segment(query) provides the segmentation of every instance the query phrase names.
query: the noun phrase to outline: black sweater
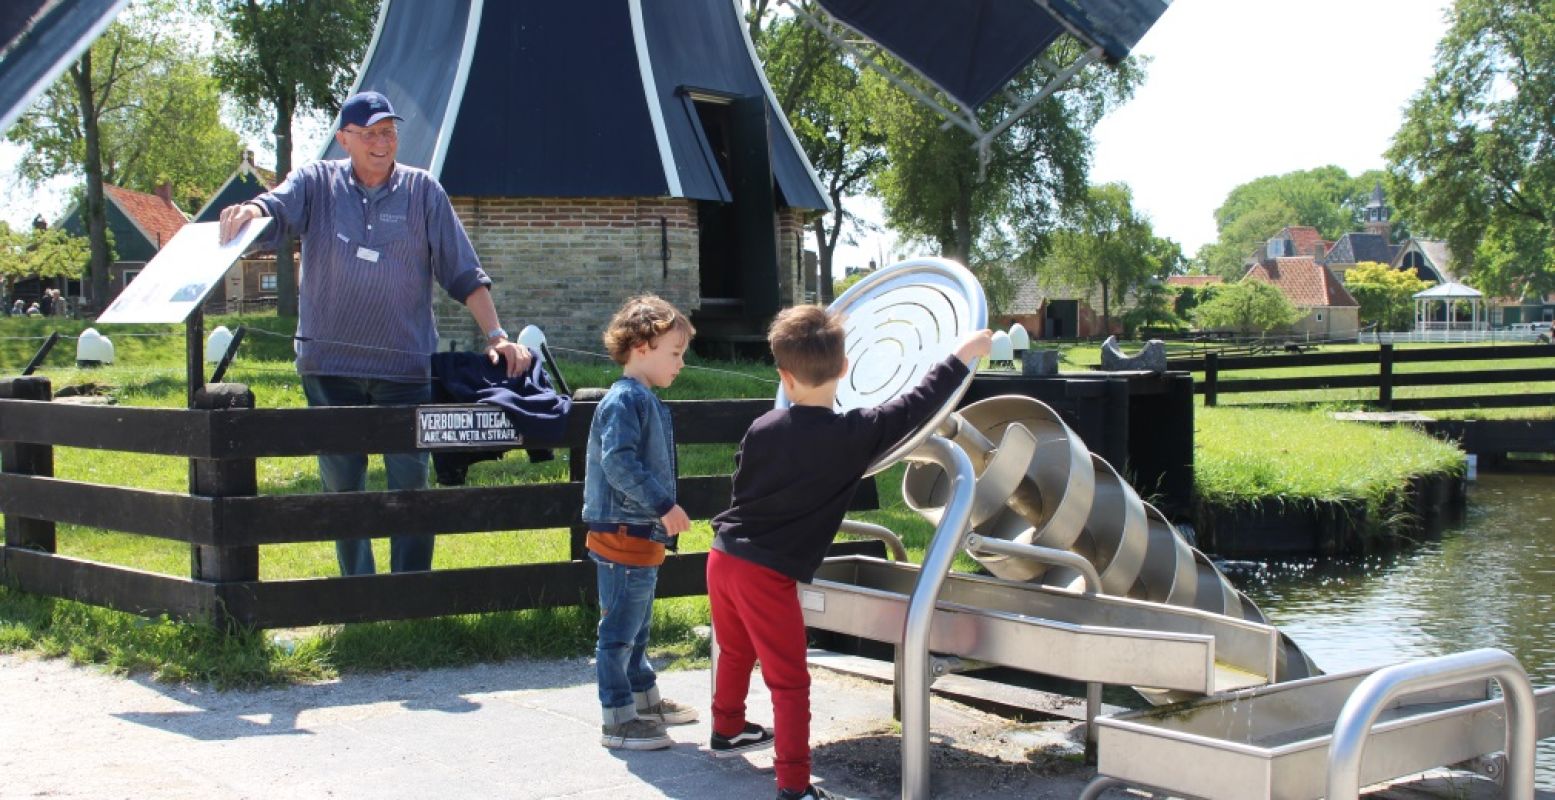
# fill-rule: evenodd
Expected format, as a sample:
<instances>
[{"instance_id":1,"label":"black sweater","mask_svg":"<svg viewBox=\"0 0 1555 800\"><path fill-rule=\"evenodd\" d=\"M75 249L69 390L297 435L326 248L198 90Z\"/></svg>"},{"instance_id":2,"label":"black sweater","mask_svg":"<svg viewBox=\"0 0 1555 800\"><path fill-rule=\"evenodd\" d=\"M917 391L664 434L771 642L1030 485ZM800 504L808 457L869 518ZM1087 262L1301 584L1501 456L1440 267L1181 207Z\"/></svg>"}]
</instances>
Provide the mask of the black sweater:
<instances>
[{"instance_id":1,"label":"black sweater","mask_svg":"<svg viewBox=\"0 0 1555 800\"><path fill-rule=\"evenodd\" d=\"M953 355L931 368L917 388L879 406L840 413L817 406L793 406L768 412L755 421L745 435L737 452L731 507L711 520L716 532L713 548L774 570L801 582L809 582L822 562L866 469L879 457L919 427L946 403L968 374L968 367Z\"/></svg>"}]
</instances>

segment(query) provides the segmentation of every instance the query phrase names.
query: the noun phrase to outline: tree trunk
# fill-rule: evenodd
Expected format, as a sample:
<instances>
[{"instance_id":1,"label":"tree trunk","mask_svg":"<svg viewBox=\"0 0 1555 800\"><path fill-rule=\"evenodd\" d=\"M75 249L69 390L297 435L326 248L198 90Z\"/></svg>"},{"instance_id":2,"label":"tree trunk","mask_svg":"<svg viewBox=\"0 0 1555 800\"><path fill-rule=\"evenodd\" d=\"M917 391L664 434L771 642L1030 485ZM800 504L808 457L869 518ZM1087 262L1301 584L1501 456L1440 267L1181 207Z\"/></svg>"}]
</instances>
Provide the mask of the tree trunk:
<instances>
[{"instance_id":1,"label":"tree trunk","mask_svg":"<svg viewBox=\"0 0 1555 800\"><path fill-rule=\"evenodd\" d=\"M289 236L278 241L276 255L277 301L277 312L279 316L294 317L298 314L297 283L295 266L292 253L293 241ZM274 129L277 157L276 171L277 181L284 180L290 173L292 166L292 126L295 103L295 98L278 98L276 123Z\"/></svg>"},{"instance_id":2,"label":"tree trunk","mask_svg":"<svg viewBox=\"0 0 1555 800\"><path fill-rule=\"evenodd\" d=\"M835 298L833 267L836 236L828 237L824 214L816 217L813 223L813 231L817 239L817 250L819 269L817 296L819 303L828 307Z\"/></svg>"},{"instance_id":3,"label":"tree trunk","mask_svg":"<svg viewBox=\"0 0 1555 800\"><path fill-rule=\"evenodd\" d=\"M106 308L109 298L109 271L113 257L107 240L106 219L106 207L101 157L101 140L93 81L91 52L89 48L71 69L80 107L85 146L83 169L86 179L86 194L83 216L90 246L89 279L90 308L97 310Z\"/></svg>"},{"instance_id":4,"label":"tree trunk","mask_svg":"<svg viewBox=\"0 0 1555 800\"><path fill-rule=\"evenodd\" d=\"M1103 338L1111 335L1110 326L1110 290L1109 281L1104 279L1100 283L1102 291L1102 334Z\"/></svg>"},{"instance_id":5,"label":"tree trunk","mask_svg":"<svg viewBox=\"0 0 1555 800\"><path fill-rule=\"evenodd\" d=\"M952 229L953 241L944 254L948 258L970 268L970 258L973 242L971 204L972 206L972 188L964 187L957 198L953 211Z\"/></svg>"}]
</instances>

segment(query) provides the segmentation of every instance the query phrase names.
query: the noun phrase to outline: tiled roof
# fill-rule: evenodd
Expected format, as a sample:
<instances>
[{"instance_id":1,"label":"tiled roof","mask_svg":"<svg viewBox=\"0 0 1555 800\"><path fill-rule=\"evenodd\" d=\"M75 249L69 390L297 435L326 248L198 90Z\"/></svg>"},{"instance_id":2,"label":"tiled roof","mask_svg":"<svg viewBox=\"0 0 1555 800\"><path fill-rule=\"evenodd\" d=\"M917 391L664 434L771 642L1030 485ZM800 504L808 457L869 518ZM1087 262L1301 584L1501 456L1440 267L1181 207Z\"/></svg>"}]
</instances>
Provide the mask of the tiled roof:
<instances>
[{"instance_id":1,"label":"tiled roof","mask_svg":"<svg viewBox=\"0 0 1555 800\"><path fill-rule=\"evenodd\" d=\"M1170 286L1200 287L1211 284L1223 283L1223 277L1216 275L1171 275L1166 280L1166 284Z\"/></svg>"},{"instance_id":2,"label":"tiled roof","mask_svg":"<svg viewBox=\"0 0 1555 800\"><path fill-rule=\"evenodd\" d=\"M160 250L187 221L185 215L171 202L156 195L137 192L104 183L104 194L123 211L147 237L148 243Z\"/></svg>"},{"instance_id":3,"label":"tiled roof","mask_svg":"<svg viewBox=\"0 0 1555 800\"><path fill-rule=\"evenodd\" d=\"M1323 259L1323 264L1355 264L1363 262L1372 262L1391 264L1393 253L1385 238L1378 234L1351 232L1343 235L1334 244L1327 257Z\"/></svg>"},{"instance_id":4,"label":"tiled roof","mask_svg":"<svg viewBox=\"0 0 1555 800\"><path fill-rule=\"evenodd\" d=\"M1314 256L1319 245L1326 242L1317 228L1308 226L1288 226L1281 231L1284 236L1292 241L1296 256Z\"/></svg>"},{"instance_id":5,"label":"tiled roof","mask_svg":"<svg viewBox=\"0 0 1555 800\"><path fill-rule=\"evenodd\" d=\"M1254 265L1242 280L1260 280L1275 285L1295 306L1308 308L1319 307L1350 307L1359 306L1357 302L1328 268L1309 257L1287 257Z\"/></svg>"}]
</instances>

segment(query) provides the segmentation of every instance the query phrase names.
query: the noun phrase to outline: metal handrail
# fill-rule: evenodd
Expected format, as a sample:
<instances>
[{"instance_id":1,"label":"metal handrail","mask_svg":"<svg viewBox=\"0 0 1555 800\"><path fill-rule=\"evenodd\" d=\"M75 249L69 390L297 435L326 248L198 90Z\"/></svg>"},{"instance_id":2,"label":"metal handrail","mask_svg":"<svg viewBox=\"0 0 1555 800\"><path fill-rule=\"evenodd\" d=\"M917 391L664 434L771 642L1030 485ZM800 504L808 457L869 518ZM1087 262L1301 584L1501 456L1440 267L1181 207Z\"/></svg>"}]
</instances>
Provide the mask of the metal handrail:
<instances>
[{"instance_id":1,"label":"metal handrail","mask_svg":"<svg viewBox=\"0 0 1555 800\"><path fill-rule=\"evenodd\" d=\"M877 540L883 542L892 555L893 559L898 562L907 562L909 558L908 553L900 537L889 529L878 525L852 520L844 519L839 527L840 532Z\"/></svg>"},{"instance_id":2,"label":"metal handrail","mask_svg":"<svg viewBox=\"0 0 1555 800\"><path fill-rule=\"evenodd\" d=\"M967 537L965 549L975 552L985 552L1016 557L1072 569L1079 573L1085 581L1087 594L1101 592L1101 579L1094 565L1087 558L1075 553L1057 549L985 537L974 533Z\"/></svg>"},{"instance_id":3,"label":"metal handrail","mask_svg":"<svg viewBox=\"0 0 1555 800\"><path fill-rule=\"evenodd\" d=\"M1495 679L1500 685L1506 710L1507 747L1506 796L1514 800L1531 800L1534 796L1534 767L1537 711L1531 684L1521 664L1507 652L1492 647L1385 667L1370 675L1351 693L1336 722L1330 746L1327 791L1327 800L1352 800L1359 795L1360 768L1367 737L1385 705L1406 692L1432 690L1474 680Z\"/></svg>"},{"instance_id":4,"label":"metal handrail","mask_svg":"<svg viewBox=\"0 0 1555 800\"><path fill-rule=\"evenodd\" d=\"M932 620L941 590L966 533L974 499L975 473L970 458L965 451L940 435L931 435L908 456L908 460L935 463L951 477L951 495L930 544L909 601L902 640L902 799L907 800L928 800L930 796L929 721L929 645Z\"/></svg>"}]
</instances>

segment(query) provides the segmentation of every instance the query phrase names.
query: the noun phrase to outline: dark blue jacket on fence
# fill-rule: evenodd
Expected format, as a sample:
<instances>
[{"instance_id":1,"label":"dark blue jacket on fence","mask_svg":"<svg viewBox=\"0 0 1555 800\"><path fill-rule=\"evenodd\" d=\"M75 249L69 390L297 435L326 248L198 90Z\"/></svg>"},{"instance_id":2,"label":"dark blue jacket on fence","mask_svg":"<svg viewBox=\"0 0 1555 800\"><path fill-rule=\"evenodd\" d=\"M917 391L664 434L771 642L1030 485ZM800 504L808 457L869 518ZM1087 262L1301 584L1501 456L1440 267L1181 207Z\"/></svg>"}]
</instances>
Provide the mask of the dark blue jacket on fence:
<instances>
[{"instance_id":1,"label":"dark blue jacket on fence","mask_svg":"<svg viewBox=\"0 0 1555 800\"><path fill-rule=\"evenodd\" d=\"M540 354L531 347L532 360L529 369L515 378L508 378L504 364L492 364L485 354L469 352L436 353L432 356L431 365L435 403L487 403L502 408L525 441L558 442L565 437L572 402L570 397L556 392L544 370ZM462 485L469 465L479 461L500 459L506 450L438 451L432 455L439 483L443 485ZM550 450L529 450L530 461L543 461L552 458Z\"/></svg>"}]
</instances>

